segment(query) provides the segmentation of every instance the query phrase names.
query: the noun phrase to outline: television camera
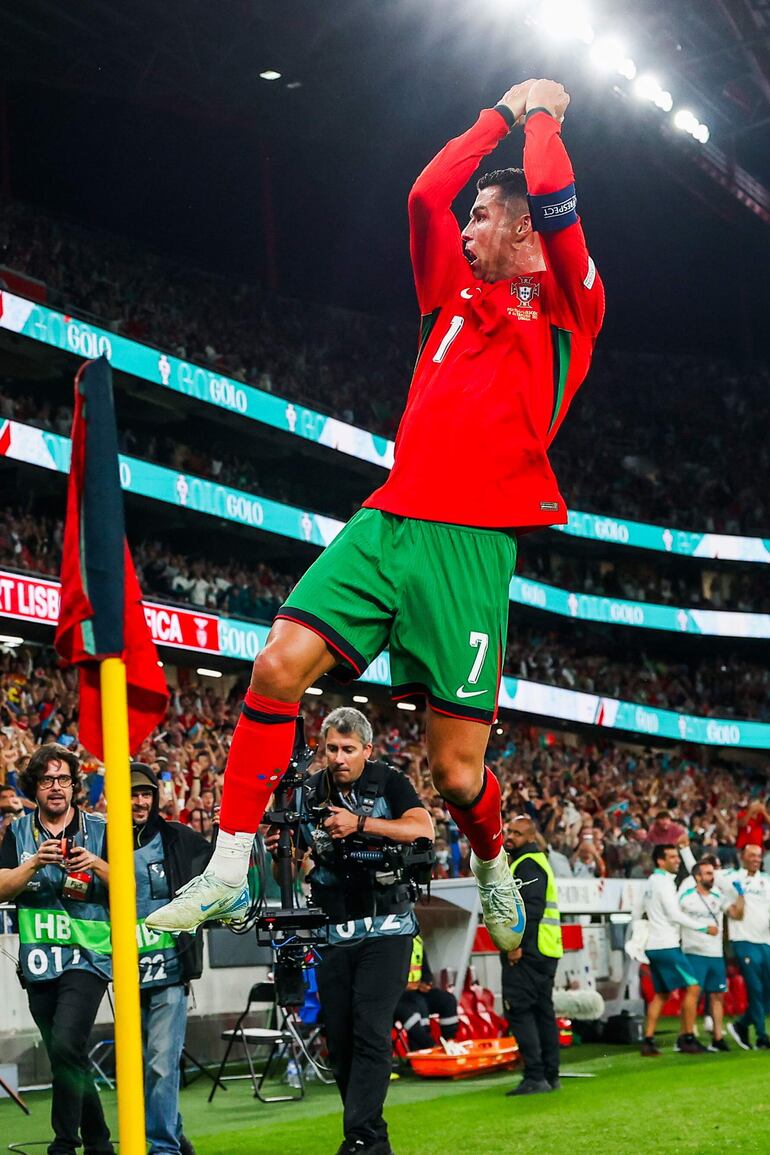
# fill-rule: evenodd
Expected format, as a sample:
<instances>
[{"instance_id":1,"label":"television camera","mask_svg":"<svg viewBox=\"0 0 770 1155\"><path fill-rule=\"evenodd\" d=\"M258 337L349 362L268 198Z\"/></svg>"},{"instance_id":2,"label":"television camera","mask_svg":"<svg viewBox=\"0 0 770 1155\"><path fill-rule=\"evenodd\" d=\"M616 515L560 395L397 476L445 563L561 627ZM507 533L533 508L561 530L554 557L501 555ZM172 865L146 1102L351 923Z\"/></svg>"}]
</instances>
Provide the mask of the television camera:
<instances>
[{"instance_id":1,"label":"television camera","mask_svg":"<svg viewBox=\"0 0 770 1155\"><path fill-rule=\"evenodd\" d=\"M309 819L298 810L299 791L307 779L314 752L305 744L303 721L299 718L293 756L274 796L274 805L264 819L279 830L277 849L274 854L281 903L278 909L266 908L262 900L255 904L240 932L255 926L258 944L273 947L276 959L274 971L277 1003L284 1006L296 1006L304 1001L303 971L319 962L318 947L326 943L328 926L335 921L333 908L312 901L300 906L294 858L301 823ZM397 883L404 884L412 901L416 901L423 886L428 888L435 857L432 840L424 837L408 844L393 843L386 839L361 833L334 840L324 831L323 822L328 812L327 803L312 807L314 836L310 850L315 864L329 866L353 888L372 887L374 914L377 906L376 894ZM262 872L270 868L264 860L260 865Z\"/></svg>"}]
</instances>

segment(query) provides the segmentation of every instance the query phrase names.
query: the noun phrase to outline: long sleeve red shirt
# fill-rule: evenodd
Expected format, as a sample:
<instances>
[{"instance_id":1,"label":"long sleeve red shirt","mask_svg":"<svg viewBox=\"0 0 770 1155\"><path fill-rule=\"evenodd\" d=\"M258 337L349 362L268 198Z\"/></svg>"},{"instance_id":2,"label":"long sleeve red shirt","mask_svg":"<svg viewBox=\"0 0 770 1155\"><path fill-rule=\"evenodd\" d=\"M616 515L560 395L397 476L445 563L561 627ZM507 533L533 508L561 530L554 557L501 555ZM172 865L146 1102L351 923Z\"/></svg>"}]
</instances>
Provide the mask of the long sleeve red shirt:
<instances>
[{"instance_id":1,"label":"long sleeve red shirt","mask_svg":"<svg viewBox=\"0 0 770 1155\"><path fill-rule=\"evenodd\" d=\"M411 250L418 299L423 319L420 351L395 444L395 462L387 481L368 498L364 505L411 518L482 527L520 528L566 523L567 511L546 452L587 372L604 311L604 289L588 253L580 219L559 231L540 233L547 270L492 283L476 281L463 254L461 232L450 206L482 161L509 131L499 111L483 110L474 127L447 144L416 180L409 198ZM575 180L556 120L544 111L529 116L525 128L524 168L529 195L555 193Z\"/></svg>"}]
</instances>

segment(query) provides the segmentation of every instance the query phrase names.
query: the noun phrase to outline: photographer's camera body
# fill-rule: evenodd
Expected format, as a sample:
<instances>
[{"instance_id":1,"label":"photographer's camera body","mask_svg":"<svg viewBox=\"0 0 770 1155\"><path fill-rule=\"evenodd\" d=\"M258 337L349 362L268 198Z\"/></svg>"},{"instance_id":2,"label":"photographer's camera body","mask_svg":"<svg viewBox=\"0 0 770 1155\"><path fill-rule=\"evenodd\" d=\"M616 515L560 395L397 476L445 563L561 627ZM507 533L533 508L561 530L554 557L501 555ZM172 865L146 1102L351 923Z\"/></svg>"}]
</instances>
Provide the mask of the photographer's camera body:
<instances>
[{"instance_id":1,"label":"photographer's camera body","mask_svg":"<svg viewBox=\"0 0 770 1155\"><path fill-rule=\"evenodd\" d=\"M386 819L394 817L385 794L388 776L397 772L382 762L367 762L363 773L346 795L336 793L326 770L314 774L303 785L299 802L301 836L308 847L314 864L308 879L312 902L323 910L329 919L329 943L346 942L368 935L413 934L417 928L412 906L419 896L419 886L428 883L435 858L432 842L425 837L405 845L362 832L355 832L344 838L332 838L323 826L330 813L329 804L344 806L357 816Z\"/></svg>"}]
</instances>

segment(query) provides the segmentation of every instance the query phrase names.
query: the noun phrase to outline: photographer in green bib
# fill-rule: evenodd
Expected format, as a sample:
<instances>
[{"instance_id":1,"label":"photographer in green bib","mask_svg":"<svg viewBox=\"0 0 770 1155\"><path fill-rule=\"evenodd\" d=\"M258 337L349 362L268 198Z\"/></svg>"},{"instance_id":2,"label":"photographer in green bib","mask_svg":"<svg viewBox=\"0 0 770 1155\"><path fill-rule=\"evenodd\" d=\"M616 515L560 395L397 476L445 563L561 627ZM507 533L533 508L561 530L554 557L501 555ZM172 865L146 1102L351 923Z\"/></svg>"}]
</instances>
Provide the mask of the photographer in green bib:
<instances>
[{"instance_id":1,"label":"photographer in green bib","mask_svg":"<svg viewBox=\"0 0 770 1155\"><path fill-rule=\"evenodd\" d=\"M80 760L71 750L54 742L38 747L18 777L19 789L37 808L17 820L7 831L0 850L0 900L16 903L20 947L19 974L27 993L31 1013L41 1033L52 1069L51 1121L54 1138L48 1148L49 1155L74 1155L82 1139L85 1155L115 1155L88 1059L88 1039L112 972L108 895L109 870L106 859L106 823L102 817L87 813L73 803L81 788Z\"/></svg>"},{"instance_id":2,"label":"photographer in green bib","mask_svg":"<svg viewBox=\"0 0 770 1155\"><path fill-rule=\"evenodd\" d=\"M150 1155L191 1155L192 1145L183 1134L179 1103L180 1059L185 1040L189 983L202 974L203 956L202 932L173 935L146 927L145 920L155 910L167 903L177 890L202 871L210 858L212 847L202 835L178 822L165 820L159 813L159 783L152 769L146 764L132 761L130 773L137 908L146 1131Z\"/></svg>"},{"instance_id":3,"label":"photographer in green bib","mask_svg":"<svg viewBox=\"0 0 770 1155\"><path fill-rule=\"evenodd\" d=\"M526 911L527 924L520 947L507 953L501 952L503 1002L511 1034L516 1038L524 1065L522 1082L505 1094L512 1096L548 1093L559 1089L559 1039L553 1003L553 986L559 958L563 955L560 915L555 877L531 819L525 815L518 815L508 828L512 849L511 875L520 883L520 892Z\"/></svg>"}]
</instances>

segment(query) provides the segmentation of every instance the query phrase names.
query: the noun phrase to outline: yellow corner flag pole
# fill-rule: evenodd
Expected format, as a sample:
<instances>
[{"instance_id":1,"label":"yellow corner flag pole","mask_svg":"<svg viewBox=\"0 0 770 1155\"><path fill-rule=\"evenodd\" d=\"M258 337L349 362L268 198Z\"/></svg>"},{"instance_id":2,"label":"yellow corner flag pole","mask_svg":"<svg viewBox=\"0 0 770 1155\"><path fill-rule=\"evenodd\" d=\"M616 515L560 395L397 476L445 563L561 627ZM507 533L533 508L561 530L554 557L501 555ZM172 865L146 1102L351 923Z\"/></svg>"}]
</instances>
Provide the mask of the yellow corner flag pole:
<instances>
[{"instance_id":1,"label":"yellow corner flag pole","mask_svg":"<svg viewBox=\"0 0 770 1155\"><path fill-rule=\"evenodd\" d=\"M136 933L136 900L131 803L126 669L122 659L111 657L100 662L103 741L106 772L105 784L108 812L109 887L115 1003L115 1047L119 1138L121 1155L145 1155L146 1149L138 957Z\"/></svg>"}]
</instances>

